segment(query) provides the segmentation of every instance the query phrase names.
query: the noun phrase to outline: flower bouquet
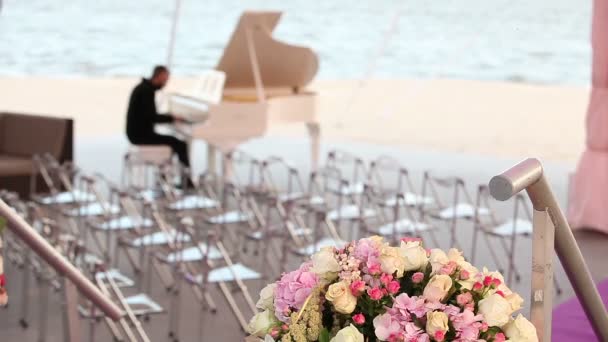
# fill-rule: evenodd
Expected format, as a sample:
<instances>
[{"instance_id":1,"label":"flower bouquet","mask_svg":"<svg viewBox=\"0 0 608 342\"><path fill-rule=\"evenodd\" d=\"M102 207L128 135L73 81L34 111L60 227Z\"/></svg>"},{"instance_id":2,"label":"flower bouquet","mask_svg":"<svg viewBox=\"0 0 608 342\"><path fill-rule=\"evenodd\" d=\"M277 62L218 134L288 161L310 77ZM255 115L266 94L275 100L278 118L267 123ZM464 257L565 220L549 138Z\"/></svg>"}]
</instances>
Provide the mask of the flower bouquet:
<instances>
[{"instance_id":1,"label":"flower bouquet","mask_svg":"<svg viewBox=\"0 0 608 342\"><path fill-rule=\"evenodd\" d=\"M249 325L250 340L297 342L311 341L330 342L397 341L538 341L535 327L520 314L515 319L512 315L522 307L523 299L506 286L502 274L484 269L480 271L465 260L459 250L451 249L446 253L439 249L426 250L419 239L403 239L399 247L390 246L382 237L375 236L350 243L343 248L325 247L293 272L283 274L278 281L263 288L257 306L262 311L254 316Z\"/></svg>"}]
</instances>

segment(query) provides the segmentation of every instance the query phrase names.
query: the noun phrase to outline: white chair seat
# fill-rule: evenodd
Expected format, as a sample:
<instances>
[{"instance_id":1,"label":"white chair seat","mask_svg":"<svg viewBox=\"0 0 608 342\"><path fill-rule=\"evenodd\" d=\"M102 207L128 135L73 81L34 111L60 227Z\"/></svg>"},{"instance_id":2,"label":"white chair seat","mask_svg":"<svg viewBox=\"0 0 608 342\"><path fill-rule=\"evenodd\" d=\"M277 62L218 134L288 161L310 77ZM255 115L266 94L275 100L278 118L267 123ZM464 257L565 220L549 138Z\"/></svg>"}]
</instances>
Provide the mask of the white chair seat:
<instances>
[{"instance_id":1,"label":"white chair seat","mask_svg":"<svg viewBox=\"0 0 608 342\"><path fill-rule=\"evenodd\" d=\"M66 214L73 217L80 216L98 216L104 214L116 214L120 212L120 208L118 206L111 204L105 202L103 206L98 203L90 203L78 208L73 208L67 211Z\"/></svg>"},{"instance_id":2,"label":"white chair seat","mask_svg":"<svg viewBox=\"0 0 608 342\"><path fill-rule=\"evenodd\" d=\"M519 219L514 220L516 221L510 220L498 226L489 232L495 235L504 236L512 236L514 232L516 235L527 235L532 234L533 230L533 225L531 221L517 218Z\"/></svg>"},{"instance_id":3,"label":"white chair seat","mask_svg":"<svg viewBox=\"0 0 608 342\"><path fill-rule=\"evenodd\" d=\"M449 207L440 211L438 215L439 219L447 220L455 218L470 218L474 217L475 213L475 207L467 203L460 203L453 207ZM484 216L489 214L489 209L481 207L479 210L479 215Z\"/></svg>"},{"instance_id":4,"label":"white chair seat","mask_svg":"<svg viewBox=\"0 0 608 342\"><path fill-rule=\"evenodd\" d=\"M146 228L150 227L154 224L150 219L146 219L134 220L128 216L123 216L118 218L113 219L101 223L93 224L94 228L101 230L127 230L135 228Z\"/></svg>"},{"instance_id":5,"label":"white chair seat","mask_svg":"<svg viewBox=\"0 0 608 342\"><path fill-rule=\"evenodd\" d=\"M240 223L248 221L252 217L251 213L239 211L230 211L223 214L210 217L207 221L212 224L227 224Z\"/></svg>"},{"instance_id":6,"label":"white chair seat","mask_svg":"<svg viewBox=\"0 0 608 342\"><path fill-rule=\"evenodd\" d=\"M166 245L171 241L190 242L190 237L182 232L178 234L175 230L171 230L168 234L161 231L139 237L131 241L131 245L135 247L147 246L151 246Z\"/></svg>"},{"instance_id":7,"label":"white chair seat","mask_svg":"<svg viewBox=\"0 0 608 342\"><path fill-rule=\"evenodd\" d=\"M242 263L238 263L231 266L232 267L226 266L214 269L210 271L208 275L207 282L211 283L224 282L231 282L236 280L235 275L236 274L240 280L252 280L261 279L262 275L258 272L248 267L241 264ZM198 283L202 283L202 275L198 275L194 278L194 282Z\"/></svg>"},{"instance_id":8,"label":"white chair seat","mask_svg":"<svg viewBox=\"0 0 608 342\"><path fill-rule=\"evenodd\" d=\"M362 216L360 210L357 205L346 205L339 208L331 211L327 214L327 218L333 221L340 219L348 220L360 218L360 217L367 218L372 217L376 215L376 211L372 209L368 208L364 209Z\"/></svg>"},{"instance_id":9,"label":"white chair seat","mask_svg":"<svg viewBox=\"0 0 608 342\"><path fill-rule=\"evenodd\" d=\"M340 195L346 196L353 195L358 195L363 193L365 188L363 183L355 183L353 184L349 184L348 186L344 186L344 185L339 186L339 189L333 188L328 189L328 190Z\"/></svg>"},{"instance_id":10,"label":"white chair seat","mask_svg":"<svg viewBox=\"0 0 608 342\"><path fill-rule=\"evenodd\" d=\"M165 163L171 159L172 155L172 151L170 147L165 145L131 145L128 154L132 161L137 162L143 162L155 164L159 165Z\"/></svg>"},{"instance_id":11,"label":"white chair seat","mask_svg":"<svg viewBox=\"0 0 608 342\"><path fill-rule=\"evenodd\" d=\"M203 253L208 253L207 258L211 260L216 260L222 258L222 254L216 247L212 247L208 252L207 244L203 243L199 243L199 247L194 246L175 252L168 254L164 261L168 263L173 263L178 261L185 262L189 262L198 261L203 259Z\"/></svg>"},{"instance_id":12,"label":"white chair seat","mask_svg":"<svg viewBox=\"0 0 608 342\"><path fill-rule=\"evenodd\" d=\"M340 248L347 244L345 241L337 240L332 239L334 238L325 237L317 242L301 248L296 249L294 252L299 255L306 256L314 254L322 248L327 247L335 247Z\"/></svg>"},{"instance_id":13,"label":"white chair seat","mask_svg":"<svg viewBox=\"0 0 608 342\"><path fill-rule=\"evenodd\" d=\"M75 203L90 202L96 200L94 195L77 190L75 190L71 192L62 192L58 194L51 196L46 196L39 199L39 202L46 205L55 204L70 204Z\"/></svg>"},{"instance_id":14,"label":"white chair seat","mask_svg":"<svg viewBox=\"0 0 608 342\"><path fill-rule=\"evenodd\" d=\"M125 300L136 316L141 316L146 315L163 313L164 311L162 307L158 303L153 300L146 294L141 293L136 295L126 297ZM100 318L104 317L103 313L99 309L94 310L94 315L90 314L92 310L80 305L78 309L81 316L88 319L93 318Z\"/></svg>"},{"instance_id":15,"label":"white chair seat","mask_svg":"<svg viewBox=\"0 0 608 342\"><path fill-rule=\"evenodd\" d=\"M435 201L430 197L424 197L414 193L408 192L403 195L403 198L397 199L397 196L393 196L388 198L384 203L384 205L390 207L394 207L398 200L399 206L409 206L426 205L430 205Z\"/></svg>"},{"instance_id":16,"label":"white chair seat","mask_svg":"<svg viewBox=\"0 0 608 342\"><path fill-rule=\"evenodd\" d=\"M431 226L425 223L417 222L413 222L408 219L403 219L393 223L388 223L381 226L377 228L372 230L381 235L388 236L392 235L394 231L398 234L410 234L422 231L425 231L431 228Z\"/></svg>"},{"instance_id":17,"label":"white chair seat","mask_svg":"<svg viewBox=\"0 0 608 342\"><path fill-rule=\"evenodd\" d=\"M219 202L215 200L211 199L207 197L196 195L189 195L169 205L169 208L173 210L184 210L201 209L205 209L214 208L219 206Z\"/></svg>"},{"instance_id":18,"label":"white chair seat","mask_svg":"<svg viewBox=\"0 0 608 342\"><path fill-rule=\"evenodd\" d=\"M135 286L135 282L123 274L117 269L111 269L105 272L100 272L95 275L96 279L101 280L105 280L109 278L113 279L117 286L121 288L126 287L131 287Z\"/></svg>"}]
</instances>

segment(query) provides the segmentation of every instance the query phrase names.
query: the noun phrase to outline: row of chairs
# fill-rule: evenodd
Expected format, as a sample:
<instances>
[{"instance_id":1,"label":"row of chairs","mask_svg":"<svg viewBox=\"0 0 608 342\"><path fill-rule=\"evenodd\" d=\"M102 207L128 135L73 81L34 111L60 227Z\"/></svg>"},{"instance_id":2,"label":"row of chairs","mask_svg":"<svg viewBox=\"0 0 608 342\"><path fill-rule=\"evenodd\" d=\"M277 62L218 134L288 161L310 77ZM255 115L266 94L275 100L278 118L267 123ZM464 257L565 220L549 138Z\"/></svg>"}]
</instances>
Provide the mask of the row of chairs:
<instances>
[{"instance_id":1,"label":"row of chairs","mask_svg":"<svg viewBox=\"0 0 608 342\"><path fill-rule=\"evenodd\" d=\"M450 235L449 246L459 247L467 225L473 229L470 257L474 260L480 234L498 268L507 271L508 280L520 275L514 261L516 238L531 233L530 213L521 197L515 198L512 218L500 221L485 186L478 187L475 199L470 195L464 181L455 177L438 177L429 172L423 173L421 185L417 188L408 170L392 158L382 157L368 163L353 155L339 151L330 151L324 166L304 177L296 166L279 157L258 159L239 151L225 154L223 175L208 171L193 179L196 188L183 190L175 187L176 179L192 176L189 171L175 166L169 155L133 149L126 154L120 186L98 174L87 175L72 164L60 165L48 155L34 157L37 174L32 181L32 190L37 188L35 182L42 179L49 191L43 194L32 193L31 201L24 201L8 196L14 206L28 208L29 218L42 232L54 226L52 235L45 235L53 244L71 243L78 252L66 252L76 264L101 286L120 290L118 297L137 320L168 312L168 335L177 340L184 288L188 288L201 305L201 322L207 313L228 307L244 330L255 307L248 285L258 286L273 279L323 246L338 246L364 235L379 234L395 241L407 236L424 238L427 247L449 247L440 245L442 234ZM10 260L19 265L30 265L17 240L10 239L6 249ZM151 296L153 279L158 279L170 297L168 308L164 308ZM106 320L112 335L119 340L133 333ZM501 258L491 244L491 238L498 238L508 258L508 265L501 265ZM94 322L102 316L83 302L80 315ZM42 287L59 289L61 285L53 274ZM220 292L228 305L218 305L212 292L214 288ZM22 318L27 321L27 302L25 297ZM30 277L24 275L24 285ZM91 337L95 323L91 323Z\"/></svg>"}]
</instances>

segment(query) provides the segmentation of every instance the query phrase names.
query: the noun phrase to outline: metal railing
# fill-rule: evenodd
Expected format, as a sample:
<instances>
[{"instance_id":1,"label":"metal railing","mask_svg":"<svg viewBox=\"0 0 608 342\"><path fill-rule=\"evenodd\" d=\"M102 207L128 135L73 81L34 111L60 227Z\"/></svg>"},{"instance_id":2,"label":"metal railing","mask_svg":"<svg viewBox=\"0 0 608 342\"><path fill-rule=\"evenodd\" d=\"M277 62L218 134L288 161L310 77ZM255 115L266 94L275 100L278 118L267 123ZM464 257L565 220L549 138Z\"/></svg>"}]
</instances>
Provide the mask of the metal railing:
<instances>
[{"instance_id":1,"label":"metal railing","mask_svg":"<svg viewBox=\"0 0 608 342\"><path fill-rule=\"evenodd\" d=\"M557 253L576 295L579 299L598 339L602 341L608 341L608 315L565 216L560 208L544 174L542 164L536 159L527 159L511 168L503 173L492 178L489 184L491 195L497 200L506 201L525 189L534 207L533 228L532 296L531 311L531 320L537 329L540 341L551 341L552 287L552 281L553 271L552 267L553 249Z\"/></svg>"}]
</instances>

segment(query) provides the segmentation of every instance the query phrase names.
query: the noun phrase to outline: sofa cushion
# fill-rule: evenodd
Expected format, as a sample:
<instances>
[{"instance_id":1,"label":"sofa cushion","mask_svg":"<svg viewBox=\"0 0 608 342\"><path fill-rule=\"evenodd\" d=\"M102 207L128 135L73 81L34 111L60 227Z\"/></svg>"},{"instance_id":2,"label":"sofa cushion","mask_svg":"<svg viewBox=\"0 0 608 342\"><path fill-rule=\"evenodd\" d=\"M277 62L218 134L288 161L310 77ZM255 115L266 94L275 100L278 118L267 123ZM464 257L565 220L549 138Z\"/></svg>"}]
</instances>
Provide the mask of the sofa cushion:
<instances>
[{"instance_id":1,"label":"sofa cushion","mask_svg":"<svg viewBox=\"0 0 608 342\"><path fill-rule=\"evenodd\" d=\"M66 137L67 128L68 122L62 118L48 117L3 113L0 129L0 148L3 154L26 157L29 159L35 154L50 153L56 158L60 157L62 147Z\"/></svg>"},{"instance_id":2,"label":"sofa cushion","mask_svg":"<svg viewBox=\"0 0 608 342\"><path fill-rule=\"evenodd\" d=\"M26 157L6 155L0 154L0 176L26 175L31 174L33 170L33 163L31 158Z\"/></svg>"}]
</instances>

